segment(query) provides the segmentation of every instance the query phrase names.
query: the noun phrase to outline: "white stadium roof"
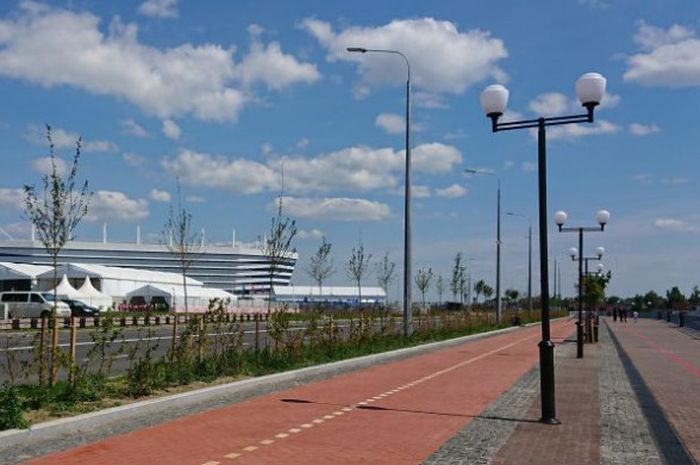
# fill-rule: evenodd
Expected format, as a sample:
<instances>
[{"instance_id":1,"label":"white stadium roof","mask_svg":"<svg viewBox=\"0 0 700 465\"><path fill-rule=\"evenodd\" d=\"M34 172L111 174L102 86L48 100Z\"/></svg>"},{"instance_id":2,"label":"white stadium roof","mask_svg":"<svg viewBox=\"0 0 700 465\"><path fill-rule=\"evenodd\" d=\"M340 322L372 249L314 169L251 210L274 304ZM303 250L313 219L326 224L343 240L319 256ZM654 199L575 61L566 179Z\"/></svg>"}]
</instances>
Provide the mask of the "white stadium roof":
<instances>
[{"instance_id":1,"label":"white stadium roof","mask_svg":"<svg viewBox=\"0 0 700 465\"><path fill-rule=\"evenodd\" d=\"M70 263L57 266L57 276L65 275L69 278L83 278L87 277L105 279L124 280L148 283L157 283L177 285L182 285L182 275L174 273L152 271L139 269L116 267L93 264ZM53 279L53 272L49 266L47 271L38 275L38 279ZM187 278L187 285L202 286L201 282L191 278Z\"/></svg>"},{"instance_id":2,"label":"white stadium roof","mask_svg":"<svg viewBox=\"0 0 700 465\"><path fill-rule=\"evenodd\" d=\"M7 262L0 262L0 280L25 279L33 279L43 273L50 271L53 267L47 266L26 264Z\"/></svg>"}]
</instances>

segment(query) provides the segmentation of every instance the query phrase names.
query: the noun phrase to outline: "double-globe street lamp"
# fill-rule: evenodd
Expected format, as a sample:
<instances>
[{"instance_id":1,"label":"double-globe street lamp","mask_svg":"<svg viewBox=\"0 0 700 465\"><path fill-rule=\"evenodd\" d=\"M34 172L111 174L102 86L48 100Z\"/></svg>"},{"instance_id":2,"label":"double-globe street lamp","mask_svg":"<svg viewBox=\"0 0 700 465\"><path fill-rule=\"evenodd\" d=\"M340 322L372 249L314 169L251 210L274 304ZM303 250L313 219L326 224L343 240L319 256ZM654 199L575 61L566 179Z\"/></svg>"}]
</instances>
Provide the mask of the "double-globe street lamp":
<instances>
[{"instance_id":1,"label":"double-globe street lamp","mask_svg":"<svg viewBox=\"0 0 700 465\"><path fill-rule=\"evenodd\" d=\"M601 101L605 93L606 81L599 73L586 73L576 81L575 88L578 99L587 111L583 114L566 116L544 117L527 120L498 122L507 106L509 92L503 85L490 85L480 95L481 104L486 116L491 119L493 132L520 129L538 129L538 174L539 220L541 308L542 328L542 340L539 344L541 399L541 422L551 424L560 424L556 417L555 398L554 361L554 345L551 340L549 314L548 250L547 221L546 126L593 122L594 109Z\"/></svg>"},{"instance_id":2,"label":"double-globe street lamp","mask_svg":"<svg viewBox=\"0 0 700 465\"><path fill-rule=\"evenodd\" d=\"M484 170L472 169L465 169L464 172L470 174L492 176L496 178L497 182L497 227L496 250L496 322L500 324L502 312L501 287L501 178L493 172Z\"/></svg>"},{"instance_id":3,"label":"double-globe street lamp","mask_svg":"<svg viewBox=\"0 0 700 465\"><path fill-rule=\"evenodd\" d=\"M572 258L578 254L578 308L577 331L577 358L583 358L583 328L582 324L583 298L583 289L582 281L584 261L587 269L588 260L584 260L583 254L583 232L590 232L603 231L610 217L610 213L606 210L599 210L596 215L596 220L600 227L563 227L567 219L567 214L563 211L557 211L554 216L555 223L556 223L560 232L573 232L578 233L578 251L574 247L570 250ZM600 258L604 252L604 248L600 247L597 250Z\"/></svg>"},{"instance_id":4,"label":"double-globe street lamp","mask_svg":"<svg viewBox=\"0 0 700 465\"><path fill-rule=\"evenodd\" d=\"M583 269L583 276L587 276L589 273L589 261L600 261L605 252L604 247L596 247L596 256L583 257L576 247L569 248L569 253L572 261L577 262L583 260L584 264ZM601 263L597 265L597 270L601 271L605 266Z\"/></svg>"},{"instance_id":5,"label":"double-globe street lamp","mask_svg":"<svg viewBox=\"0 0 700 465\"><path fill-rule=\"evenodd\" d=\"M528 283L527 287L528 297L528 314L531 315L532 313L532 224L531 217L521 214L513 212L506 212L506 215L516 217L527 219L528 223L528 280L527 278Z\"/></svg>"},{"instance_id":6,"label":"double-globe street lamp","mask_svg":"<svg viewBox=\"0 0 700 465\"><path fill-rule=\"evenodd\" d=\"M385 53L398 55L402 57L406 64L407 73L406 88L405 136L405 181L404 226L404 272L403 287L403 332L404 336L408 336L412 333L411 321L412 317L411 280L411 221L410 217L411 209L411 183L410 179L411 171L411 158L410 145L411 123L410 115L411 113L411 77L410 64L408 59L404 54L396 50L382 49L371 49L359 47L348 47L346 51L354 53Z\"/></svg>"}]
</instances>

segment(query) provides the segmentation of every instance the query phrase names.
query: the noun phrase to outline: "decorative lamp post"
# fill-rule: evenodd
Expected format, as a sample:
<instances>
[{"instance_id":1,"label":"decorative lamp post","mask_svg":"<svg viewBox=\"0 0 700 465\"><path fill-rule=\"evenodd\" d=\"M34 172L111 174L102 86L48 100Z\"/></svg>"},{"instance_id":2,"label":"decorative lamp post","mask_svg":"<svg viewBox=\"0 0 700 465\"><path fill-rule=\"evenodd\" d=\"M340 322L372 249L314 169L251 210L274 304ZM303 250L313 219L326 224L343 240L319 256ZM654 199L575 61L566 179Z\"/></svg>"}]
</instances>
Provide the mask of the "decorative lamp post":
<instances>
[{"instance_id":1,"label":"decorative lamp post","mask_svg":"<svg viewBox=\"0 0 700 465\"><path fill-rule=\"evenodd\" d=\"M411 153L410 149L411 123L411 76L410 63L407 57L401 51L385 49L370 49L359 47L348 47L346 51L354 53L385 53L398 55L402 57L405 62L407 71L406 90L405 135L405 169L404 224L404 242L403 317L403 333L407 338L412 332L411 320L412 316L411 281Z\"/></svg>"},{"instance_id":2,"label":"decorative lamp post","mask_svg":"<svg viewBox=\"0 0 700 465\"><path fill-rule=\"evenodd\" d=\"M501 180L499 176L492 172L483 170L471 169L465 169L464 172L477 175L483 175L494 176L497 180L497 227L496 250L496 318L497 324L501 322L502 309L501 290Z\"/></svg>"},{"instance_id":3,"label":"decorative lamp post","mask_svg":"<svg viewBox=\"0 0 700 465\"><path fill-rule=\"evenodd\" d=\"M540 354L541 416L540 421L549 424L560 424L556 417L555 398L554 361L554 345L551 340L549 314L548 249L547 222L547 187L546 164L546 126L593 122L594 109L601 101L605 93L606 79L597 73L586 73L575 82L575 90L578 98L587 113L568 116L544 117L529 120L498 122L508 103L509 92L503 85L490 85L482 92L480 98L482 107L487 117L491 119L493 132L520 129L536 128L538 132L538 178L540 265L540 287L542 318L542 339L539 344Z\"/></svg>"},{"instance_id":4,"label":"decorative lamp post","mask_svg":"<svg viewBox=\"0 0 700 465\"><path fill-rule=\"evenodd\" d=\"M598 257L583 257L583 233L588 232L603 231L610 218L610 213L606 210L600 210L596 215L596 219L600 227L563 227L567 219L568 215L563 211L557 211L554 216L555 223L556 223L560 232L573 232L578 233L578 248L570 248L570 255L573 261L578 261L578 308L577 331L577 358L583 358L583 328L582 324L583 300L583 267L585 261L586 273L588 268L588 260L596 259L600 260L605 250L603 247L597 247Z\"/></svg>"}]
</instances>

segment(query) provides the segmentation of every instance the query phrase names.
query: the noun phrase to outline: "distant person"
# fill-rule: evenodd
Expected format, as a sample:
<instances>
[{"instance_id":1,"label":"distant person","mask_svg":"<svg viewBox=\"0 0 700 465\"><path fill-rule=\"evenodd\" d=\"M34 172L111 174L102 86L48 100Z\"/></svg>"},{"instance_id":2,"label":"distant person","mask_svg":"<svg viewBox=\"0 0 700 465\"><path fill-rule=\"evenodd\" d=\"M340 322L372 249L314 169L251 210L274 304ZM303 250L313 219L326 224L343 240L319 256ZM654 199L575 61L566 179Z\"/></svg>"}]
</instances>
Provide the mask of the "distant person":
<instances>
[{"instance_id":1,"label":"distant person","mask_svg":"<svg viewBox=\"0 0 700 465\"><path fill-rule=\"evenodd\" d=\"M613 310L613 321L616 322L617 320L618 315L618 311L617 307L614 307Z\"/></svg>"},{"instance_id":2,"label":"distant person","mask_svg":"<svg viewBox=\"0 0 700 465\"><path fill-rule=\"evenodd\" d=\"M627 312L628 314L627 308L623 307L622 310L622 314L621 321L625 322L626 324L627 320Z\"/></svg>"},{"instance_id":3,"label":"distant person","mask_svg":"<svg viewBox=\"0 0 700 465\"><path fill-rule=\"evenodd\" d=\"M637 323L639 314L640 313L636 310L634 310L632 314L634 322Z\"/></svg>"}]
</instances>

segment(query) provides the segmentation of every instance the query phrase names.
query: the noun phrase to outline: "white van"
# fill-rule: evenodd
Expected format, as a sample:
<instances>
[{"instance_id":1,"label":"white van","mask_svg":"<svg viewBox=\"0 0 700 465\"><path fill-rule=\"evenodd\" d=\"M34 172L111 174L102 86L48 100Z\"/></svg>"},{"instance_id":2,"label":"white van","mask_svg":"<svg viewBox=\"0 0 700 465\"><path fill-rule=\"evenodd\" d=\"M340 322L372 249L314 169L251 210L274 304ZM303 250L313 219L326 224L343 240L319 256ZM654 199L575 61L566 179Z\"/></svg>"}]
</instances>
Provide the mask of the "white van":
<instances>
[{"instance_id":1,"label":"white van","mask_svg":"<svg viewBox=\"0 0 700 465\"><path fill-rule=\"evenodd\" d=\"M36 318L46 316L50 316L54 306L54 297L52 293L45 293L29 291L9 291L0 293L0 305L6 306L8 310L8 316L11 318L22 318L27 317ZM56 316L61 317L70 317L71 313L70 306L59 300L56 304Z\"/></svg>"}]
</instances>

